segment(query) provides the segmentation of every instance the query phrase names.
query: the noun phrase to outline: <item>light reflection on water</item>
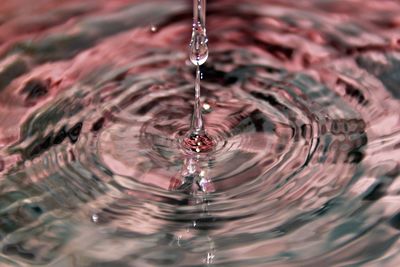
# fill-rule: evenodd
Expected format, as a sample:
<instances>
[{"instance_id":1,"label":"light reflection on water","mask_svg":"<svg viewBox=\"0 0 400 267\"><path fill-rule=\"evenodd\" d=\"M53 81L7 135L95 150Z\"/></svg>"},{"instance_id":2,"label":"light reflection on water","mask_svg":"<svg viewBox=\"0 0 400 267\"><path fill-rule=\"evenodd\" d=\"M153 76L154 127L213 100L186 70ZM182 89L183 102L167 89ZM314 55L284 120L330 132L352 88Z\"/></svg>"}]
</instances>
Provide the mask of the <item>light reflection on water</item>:
<instances>
[{"instance_id":1,"label":"light reflection on water","mask_svg":"<svg viewBox=\"0 0 400 267\"><path fill-rule=\"evenodd\" d=\"M399 198L400 146L399 94L400 72L400 4L396 1L209 1L207 19L210 53L203 70L202 90L203 112L208 132L217 143L214 150L199 157L182 153L179 140L188 130L193 103L193 67L187 59L187 45L191 27L191 1L69 1L39 0L33 5L25 0L0 3L0 208L1 266L231 266L397 266L400 222Z\"/></svg>"}]
</instances>

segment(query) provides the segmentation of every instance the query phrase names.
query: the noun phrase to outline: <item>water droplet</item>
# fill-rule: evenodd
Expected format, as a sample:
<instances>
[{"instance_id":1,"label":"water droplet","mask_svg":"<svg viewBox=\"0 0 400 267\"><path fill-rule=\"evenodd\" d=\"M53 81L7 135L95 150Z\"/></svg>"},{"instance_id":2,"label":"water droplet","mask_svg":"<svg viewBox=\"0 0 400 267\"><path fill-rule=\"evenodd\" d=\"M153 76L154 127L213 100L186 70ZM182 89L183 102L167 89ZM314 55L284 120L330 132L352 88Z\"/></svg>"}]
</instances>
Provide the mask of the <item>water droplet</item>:
<instances>
[{"instance_id":1,"label":"water droplet","mask_svg":"<svg viewBox=\"0 0 400 267\"><path fill-rule=\"evenodd\" d=\"M190 61L195 65L201 65L205 63L208 58L208 39L205 33L205 30L201 29L193 29L192 38L190 45Z\"/></svg>"},{"instance_id":2,"label":"water droplet","mask_svg":"<svg viewBox=\"0 0 400 267\"><path fill-rule=\"evenodd\" d=\"M206 0L194 0L193 5L193 22L192 35L190 45L190 59L193 64L199 66L205 63L208 57L208 39L206 33L205 21L206 15Z\"/></svg>"},{"instance_id":3,"label":"water droplet","mask_svg":"<svg viewBox=\"0 0 400 267\"><path fill-rule=\"evenodd\" d=\"M97 214L93 214L91 218L92 220L92 222L97 223L99 220L99 216Z\"/></svg>"},{"instance_id":4,"label":"water droplet","mask_svg":"<svg viewBox=\"0 0 400 267\"><path fill-rule=\"evenodd\" d=\"M155 25L151 25L150 30L151 32L155 33L158 29Z\"/></svg>"}]
</instances>

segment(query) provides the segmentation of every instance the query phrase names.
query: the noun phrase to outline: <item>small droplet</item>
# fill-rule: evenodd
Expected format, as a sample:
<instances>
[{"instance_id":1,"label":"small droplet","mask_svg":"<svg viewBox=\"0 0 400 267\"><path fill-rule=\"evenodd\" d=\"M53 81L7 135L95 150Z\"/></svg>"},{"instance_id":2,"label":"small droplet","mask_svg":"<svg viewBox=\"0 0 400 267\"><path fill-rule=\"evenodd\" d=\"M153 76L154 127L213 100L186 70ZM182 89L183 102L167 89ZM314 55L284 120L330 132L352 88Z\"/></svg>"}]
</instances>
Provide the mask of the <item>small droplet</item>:
<instances>
[{"instance_id":1,"label":"small droplet","mask_svg":"<svg viewBox=\"0 0 400 267\"><path fill-rule=\"evenodd\" d=\"M191 62L195 65L201 65L205 63L208 57L208 39L205 33L205 31L200 28L201 29L193 29L192 37L190 45L190 58Z\"/></svg>"},{"instance_id":2,"label":"small droplet","mask_svg":"<svg viewBox=\"0 0 400 267\"><path fill-rule=\"evenodd\" d=\"M151 25L150 30L150 31L154 33L155 32L159 29L154 25Z\"/></svg>"},{"instance_id":3,"label":"small droplet","mask_svg":"<svg viewBox=\"0 0 400 267\"><path fill-rule=\"evenodd\" d=\"M92 220L92 222L97 223L99 219L99 216L97 214L93 214L91 218Z\"/></svg>"}]
</instances>

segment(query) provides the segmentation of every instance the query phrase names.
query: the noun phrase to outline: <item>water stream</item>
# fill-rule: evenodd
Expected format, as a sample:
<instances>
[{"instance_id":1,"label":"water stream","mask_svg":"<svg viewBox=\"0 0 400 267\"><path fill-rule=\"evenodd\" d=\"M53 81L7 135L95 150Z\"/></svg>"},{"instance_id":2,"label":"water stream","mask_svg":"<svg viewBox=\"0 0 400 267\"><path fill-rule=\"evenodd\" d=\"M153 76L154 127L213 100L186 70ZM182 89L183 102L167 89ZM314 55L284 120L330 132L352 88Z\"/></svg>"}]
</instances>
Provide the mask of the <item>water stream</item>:
<instances>
[{"instance_id":1,"label":"water stream","mask_svg":"<svg viewBox=\"0 0 400 267\"><path fill-rule=\"evenodd\" d=\"M208 39L206 33L206 28L205 24L206 16L206 0L193 0L193 16L192 35L189 47L189 60L196 66L195 91L194 111L192 117L191 126L188 133L183 140L183 148L197 153L210 151L215 145L211 137L208 136L206 132L202 116L201 103L200 97L201 97L200 83L202 74L201 75L200 66L206 62L209 53L208 48Z\"/></svg>"},{"instance_id":2,"label":"water stream","mask_svg":"<svg viewBox=\"0 0 400 267\"><path fill-rule=\"evenodd\" d=\"M192 1L170 0L129 1L125 0L68 1L44 0L3 1L0 7L0 266L113 267L138 266L382 266L397 267L399 263L400 199L400 90L400 5L397 1L365 0L311 0L305 1L275 0L207 1L207 35L205 26L205 1L195 0L194 20ZM188 57L188 38L192 33L191 52Z\"/></svg>"}]
</instances>

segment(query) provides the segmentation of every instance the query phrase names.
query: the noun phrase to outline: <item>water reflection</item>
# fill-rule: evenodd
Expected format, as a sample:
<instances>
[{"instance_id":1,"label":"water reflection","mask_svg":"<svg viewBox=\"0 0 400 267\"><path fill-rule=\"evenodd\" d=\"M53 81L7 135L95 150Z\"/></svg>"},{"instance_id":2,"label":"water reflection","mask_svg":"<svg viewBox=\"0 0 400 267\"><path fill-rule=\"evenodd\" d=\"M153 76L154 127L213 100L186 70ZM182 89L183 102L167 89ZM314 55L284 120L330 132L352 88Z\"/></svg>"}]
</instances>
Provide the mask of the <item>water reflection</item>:
<instances>
[{"instance_id":1,"label":"water reflection","mask_svg":"<svg viewBox=\"0 0 400 267\"><path fill-rule=\"evenodd\" d=\"M182 139L188 131L193 105L193 66L187 59L187 40L191 30L192 10L191 1L111 1L101 0L88 2L43 0L27 4L26 0L4 1L0 4L0 208L0 266L205 266L398 266L400 212L398 205L400 165L398 76L400 63L398 26L400 7L397 1L288 1L210 1L207 22L207 35L212 46L207 62L202 65L202 111L208 133L216 143L213 149L200 155L182 152Z\"/></svg>"}]
</instances>

